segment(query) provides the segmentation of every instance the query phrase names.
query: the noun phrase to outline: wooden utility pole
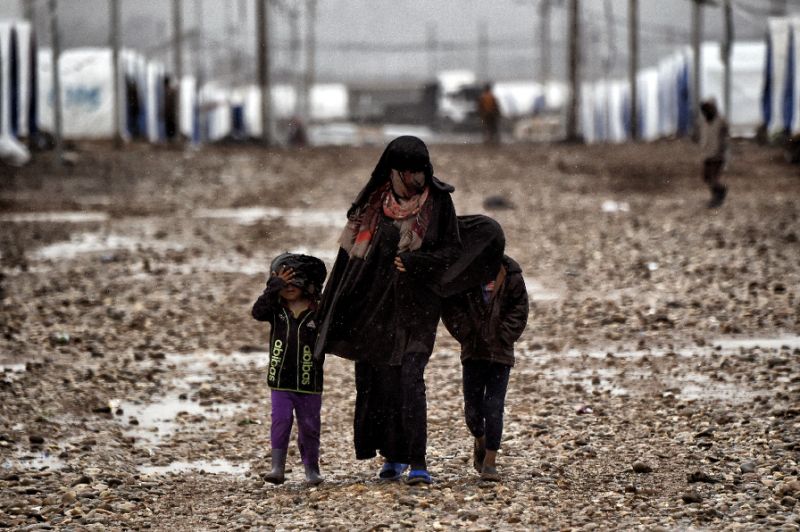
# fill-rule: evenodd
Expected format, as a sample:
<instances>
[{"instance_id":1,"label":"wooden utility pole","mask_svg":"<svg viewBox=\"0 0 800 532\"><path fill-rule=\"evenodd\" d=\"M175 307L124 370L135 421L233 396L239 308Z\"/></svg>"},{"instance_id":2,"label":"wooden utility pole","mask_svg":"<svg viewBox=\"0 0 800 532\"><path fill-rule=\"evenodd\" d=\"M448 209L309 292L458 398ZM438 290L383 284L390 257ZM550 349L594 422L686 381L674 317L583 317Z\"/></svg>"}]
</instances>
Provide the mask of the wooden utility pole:
<instances>
[{"instance_id":1,"label":"wooden utility pole","mask_svg":"<svg viewBox=\"0 0 800 532\"><path fill-rule=\"evenodd\" d=\"M481 83L488 82L489 80L489 73L488 40L489 42L488 31L488 23L484 20L480 20L478 28L478 47L477 66L478 78Z\"/></svg>"},{"instance_id":2,"label":"wooden utility pole","mask_svg":"<svg viewBox=\"0 0 800 532\"><path fill-rule=\"evenodd\" d=\"M631 135L631 139L635 141L640 138L639 123L639 116L638 93L637 80L639 61L638 22L639 15L638 10L638 0L629 0L629 10L628 14L629 30L629 76Z\"/></svg>"},{"instance_id":3,"label":"wooden utility pole","mask_svg":"<svg viewBox=\"0 0 800 532\"><path fill-rule=\"evenodd\" d=\"M257 69L258 77L258 81L261 93L261 111L262 141L265 146L269 146L271 142L270 125L271 103L270 66L268 30L268 0L256 0L257 48L256 46L258 62Z\"/></svg>"},{"instance_id":4,"label":"wooden utility pole","mask_svg":"<svg viewBox=\"0 0 800 532\"><path fill-rule=\"evenodd\" d=\"M430 22L426 24L426 46L428 58L428 69L429 79L435 79L438 71L438 52L437 27L435 22Z\"/></svg>"},{"instance_id":5,"label":"wooden utility pole","mask_svg":"<svg viewBox=\"0 0 800 532\"><path fill-rule=\"evenodd\" d=\"M695 140L699 140L699 122L700 118L699 109L701 85L700 81L702 64L701 58L702 20L702 0L693 0L692 23L691 27L692 31L693 67L691 108L694 119L693 122L692 135Z\"/></svg>"},{"instance_id":6,"label":"wooden utility pole","mask_svg":"<svg viewBox=\"0 0 800 532\"><path fill-rule=\"evenodd\" d=\"M550 36L551 18L551 0L541 0L539 7L540 24L539 35L539 47L540 51L539 64L539 82L545 86L550 80L551 76L551 40Z\"/></svg>"},{"instance_id":7,"label":"wooden utility pole","mask_svg":"<svg viewBox=\"0 0 800 532\"><path fill-rule=\"evenodd\" d=\"M173 34L173 49L174 75L179 82L183 75L183 63L182 50L183 46L182 15L182 4L181 0L172 0L172 12Z\"/></svg>"},{"instance_id":8,"label":"wooden utility pole","mask_svg":"<svg viewBox=\"0 0 800 532\"><path fill-rule=\"evenodd\" d=\"M771 16L787 16L787 0L771 0L771 4L770 13Z\"/></svg>"},{"instance_id":9,"label":"wooden utility pole","mask_svg":"<svg viewBox=\"0 0 800 532\"><path fill-rule=\"evenodd\" d=\"M52 57L52 79L53 101L53 116L54 136L57 164L62 164L63 160L63 138L62 115L62 104L59 63L60 65L60 38L58 20L58 4L57 0L49 0L49 10L51 37Z\"/></svg>"},{"instance_id":10,"label":"wooden utility pole","mask_svg":"<svg viewBox=\"0 0 800 532\"><path fill-rule=\"evenodd\" d=\"M289 29L290 66L292 85L295 93L294 116L302 116L304 112L303 105L303 100L304 86L303 88L304 76L300 71L301 67L300 59L301 45L299 22L300 17L299 6L296 5L288 7Z\"/></svg>"},{"instance_id":11,"label":"wooden utility pole","mask_svg":"<svg viewBox=\"0 0 800 532\"><path fill-rule=\"evenodd\" d=\"M729 121L732 113L731 102L732 80L731 62L732 50L734 39L734 20L731 0L724 0L725 28L724 41L721 48L722 58L724 65L724 112Z\"/></svg>"},{"instance_id":12,"label":"wooden utility pole","mask_svg":"<svg viewBox=\"0 0 800 532\"><path fill-rule=\"evenodd\" d=\"M580 4L579 0L569 0L568 15L569 51L568 67L569 77L570 100L567 111L566 130L566 140L569 142L579 142L581 138L578 129L579 97L580 83L579 77L580 65Z\"/></svg>"},{"instance_id":13,"label":"wooden utility pole","mask_svg":"<svg viewBox=\"0 0 800 532\"><path fill-rule=\"evenodd\" d=\"M120 0L111 0L110 7L110 31L109 36L110 46L112 50L112 93L113 133L114 144L117 149L122 147L121 116L123 106L120 101L120 81L119 61L121 36L120 13Z\"/></svg>"},{"instance_id":14,"label":"wooden utility pole","mask_svg":"<svg viewBox=\"0 0 800 532\"><path fill-rule=\"evenodd\" d=\"M311 96L316 79L316 33L317 11L317 0L307 0L307 17L306 40L305 48L306 50L306 64L304 90L304 105L305 113L302 118L307 126L313 118L312 113L312 100Z\"/></svg>"},{"instance_id":15,"label":"wooden utility pole","mask_svg":"<svg viewBox=\"0 0 800 532\"><path fill-rule=\"evenodd\" d=\"M203 14L203 0L194 0L195 4L196 43L193 53L195 61L195 67L197 79L197 83L198 89L205 78L206 70L205 65L204 17Z\"/></svg>"},{"instance_id":16,"label":"wooden utility pole","mask_svg":"<svg viewBox=\"0 0 800 532\"><path fill-rule=\"evenodd\" d=\"M20 0L22 8L23 17L30 22L33 31L35 28L35 5L33 0Z\"/></svg>"}]
</instances>

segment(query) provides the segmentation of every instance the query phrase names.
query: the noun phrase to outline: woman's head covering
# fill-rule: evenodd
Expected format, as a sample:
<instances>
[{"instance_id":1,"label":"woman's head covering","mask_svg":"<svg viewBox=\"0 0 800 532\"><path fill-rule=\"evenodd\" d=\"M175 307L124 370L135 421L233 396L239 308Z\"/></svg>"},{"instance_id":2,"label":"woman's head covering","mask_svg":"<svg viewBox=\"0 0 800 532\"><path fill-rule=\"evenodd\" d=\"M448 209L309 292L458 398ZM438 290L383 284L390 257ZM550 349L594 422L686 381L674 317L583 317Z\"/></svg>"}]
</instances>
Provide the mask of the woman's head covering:
<instances>
[{"instance_id":1,"label":"woman's head covering","mask_svg":"<svg viewBox=\"0 0 800 532\"><path fill-rule=\"evenodd\" d=\"M294 271L295 275L290 284L295 285L311 296L316 296L320 293L327 275L327 270L324 262L315 257L307 255L290 253L286 252L279 255L273 260L270 266L270 272L278 272L283 268L290 268Z\"/></svg>"},{"instance_id":2,"label":"woman's head covering","mask_svg":"<svg viewBox=\"0 0 800 532\"><path fill-rule=\"evenodd\" d=\"M371 175L370 180L357 196L350 211L368 201L371 194L390 179L390 169L402 171L420 171L424 173L426 184L434 183L433 169L426 144L419 138L412 136L402 136L395 139L388 144Z\"/></svg>"},{"instance_id":3,"label":"woman's head covering","mask_svg":"<svg viewBox=\"0 0 800 532\"><path fill-rule=\"evenodd\" d=\"M467 215L458 217L459 234L462 242L462 252L456 262L449 267L441 277L438 288L439 296L444 297L449 297L481 285L496 278L503 260L505 241L503 229L497 221L485 215Z\"/></svg>"}]
</instances>

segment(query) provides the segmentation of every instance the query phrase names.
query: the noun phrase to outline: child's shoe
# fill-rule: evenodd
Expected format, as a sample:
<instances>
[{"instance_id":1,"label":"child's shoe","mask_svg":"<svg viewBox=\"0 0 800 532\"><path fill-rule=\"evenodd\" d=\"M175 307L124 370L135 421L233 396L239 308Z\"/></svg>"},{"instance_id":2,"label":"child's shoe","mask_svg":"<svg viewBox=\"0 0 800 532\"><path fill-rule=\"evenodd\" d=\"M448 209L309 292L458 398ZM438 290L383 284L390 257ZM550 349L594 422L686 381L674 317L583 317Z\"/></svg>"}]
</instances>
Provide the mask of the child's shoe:
<instances>
[{"instance_id":1,"label":"child's shoe","mask_svg":"<svg viewBox=\"0 0 800 532\"><path fill-rule=\"evenodd\" d=\"M285 467L287 454L287 450L283 449L272 449L271 456L271 464L272 468L270 472L261 477L267 482L278 485L284 483L285 479Z\"/></svg>"},{"instance_id":2,"label":"child's shoe","mask_svg":"<svg viewBox=\"0 0 800 532\"><path fill-rule=\"evenodd\" d=\"M497 451L491 450L485 450L485 456L482 467L480 471L480 476L481 480L493 482L497 482L501 480L496 468L496 461Z\"/></svg>"},{"instance_id":3,"label":"child's shoe","mask_svg":"<svg viewBox=\"0 0 800 532\"><path fill-rule=\"evenodd\" d=\"M324 478L320 474L319 468L319 464L316 463L311 465L304 465L306 481L307 484L312 485L318 485L324 481Z\"/></svg>"},{"instance_id":4,"label":"child's shoe","mask_svg":"<svg viewBox=\"0 0 800 532\"><path fill-rule=\"evenodd\" d=\"M480 476L481 480L492 482L500 482L501 478L495 466L484 465L481 472Z\"/></svg>"}]
</instances>

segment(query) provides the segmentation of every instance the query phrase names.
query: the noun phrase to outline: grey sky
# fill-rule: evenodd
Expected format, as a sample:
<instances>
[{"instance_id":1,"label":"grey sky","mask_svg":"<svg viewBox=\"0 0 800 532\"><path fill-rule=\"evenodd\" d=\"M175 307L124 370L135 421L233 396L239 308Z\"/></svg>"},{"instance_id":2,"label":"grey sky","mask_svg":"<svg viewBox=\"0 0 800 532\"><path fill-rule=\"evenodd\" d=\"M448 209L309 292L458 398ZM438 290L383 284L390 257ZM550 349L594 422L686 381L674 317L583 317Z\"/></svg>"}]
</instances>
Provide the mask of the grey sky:
<instances>
[{"instance_id":1,"label":"grey sky","mask_svg":"<svg viewBox=\"0 0 800 532\"><path fill-rule=\"evenodd\" d=\"M488 77L496 80L535 79L540 58L538 0L318 0L317 32L318 38L317 75L320 80L401 83L427 79L434 70L457 68L479 69L478 42L482 23L488 35ZM187 31L197 26L198 5L201 1L206 45L188 41L184 63L191 68L200 49L207 69L220 77L235 76L242 80L253 79L255 36L253 0L183 0L184 27ZM612 58L612 75L624 77L627 66L627 0L582 0L584 78L600 77L604 59ZM688 44L691 10L689 0L641 0L641 66L650 65L679 46ZM171 0L120 0L123 7L124 44L170 61L169 48L163 45L171 38ZM64 47L105 45L108 38L108 0L59 0ZM306 4L300 0L276 0L271 11L271 29L274 48L273 69L277 78L289 76L303 56L293 57L289 49L291 8ZM762 39L766 30L766 13L773 0L737 0L736 33L739 39ZM552 9L552 64L555 77L562 77L565 69L566 31L564 6ZM45 0L0 0L0 17L22 15L22 1L34 2L38 14L40 42L48 43ZM705 10L705 38L718 39L722 29L721 9L708 6ZM789 12L796 11L797 0L788 0ZM614 38L609 41L609 26Z\"/></svg>"}]
</instances>

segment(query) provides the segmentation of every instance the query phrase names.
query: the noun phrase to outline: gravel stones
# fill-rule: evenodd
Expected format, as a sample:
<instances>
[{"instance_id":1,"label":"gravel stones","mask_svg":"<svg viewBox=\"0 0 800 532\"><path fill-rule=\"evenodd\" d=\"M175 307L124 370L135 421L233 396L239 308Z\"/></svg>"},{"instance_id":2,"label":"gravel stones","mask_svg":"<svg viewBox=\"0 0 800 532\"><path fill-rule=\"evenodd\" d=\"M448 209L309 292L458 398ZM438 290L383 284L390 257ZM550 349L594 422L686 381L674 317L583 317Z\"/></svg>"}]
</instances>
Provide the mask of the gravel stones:
<instances>
[{"instance_id":1,"label":"gravel stones","mask_svg":"<svg viewBox=\"0 0 800 532\"><path fill-rule=\"evenodd\" d=\"M519 341L506 404L504 438L498 460L502 483L482 485L470 465L472 439L464 425L458 346L442 328L426 372L429 415L429 465L435 484L422 490L375 480L380 460L356 461L352 455L353 364L333 356L326 361L321 470L327 481L315 489L306 488L295 443L289 451L287 483L268 487L258 477L269 465L269 398L263 374L268 330L249 318L249 307L263 286L264 267L278 251L303 248L333 255L340 227L263 219L251 220L194 218L196 210L270 205L311 218L320 209L343 214L374 163L374 148L291 151L212 148L192 154L134 146L121 152L87 151L68 176L48 166L46 153L0 188L2 205L21 212L86 208L108 211L107 221L71 224L26 222L0 233L2 289L0 333L0 527L74 529L270 529L369 530L410 528L444 530L616 529L625 530L797 528L800 345L789 333L799 331L797 240L787 239L800 214L797 202L782 199L797 188L796 174L763 148L738 143L729 203L712 215L703 210L696 165L684 156L694 146L683 142L616 147L506 146L488 152L481 146L436 146L432 153L443 178L456 186L454 200L459 213L477 212L490 195L513 199L516 209L492 211L506 231L509 253L521 262L532 293L530 325ZM778 341L729 347L719 342L725 336ZM607 198L629 207L611 213L601 208ZM580 172L561 173L559 161L574 161ZM46 251L74 250L59 259L43 258ZM109 248L75 252L75 242Z\"/></svg>"}]
</instances>

